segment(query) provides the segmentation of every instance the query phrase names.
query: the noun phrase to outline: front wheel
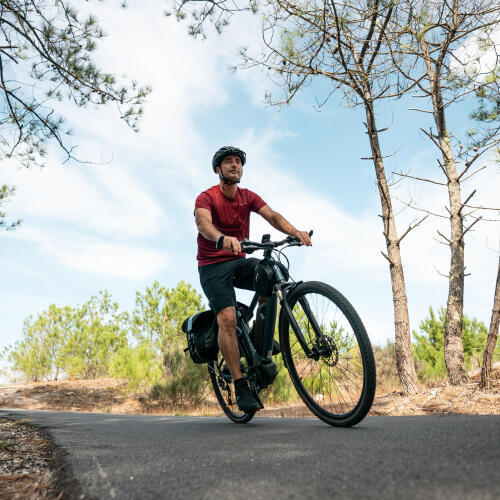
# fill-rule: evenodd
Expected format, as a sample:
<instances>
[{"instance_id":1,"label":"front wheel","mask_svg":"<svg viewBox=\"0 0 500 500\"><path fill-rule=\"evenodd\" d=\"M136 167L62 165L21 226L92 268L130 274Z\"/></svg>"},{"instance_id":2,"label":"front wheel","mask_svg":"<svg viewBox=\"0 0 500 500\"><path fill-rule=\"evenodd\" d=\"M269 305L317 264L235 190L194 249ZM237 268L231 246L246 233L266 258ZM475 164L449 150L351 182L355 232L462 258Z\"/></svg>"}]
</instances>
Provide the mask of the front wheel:
<instances>
[{"instance_id":1,"label":"front wheel","mask_svg":"<svg viewBox=\"0 0 500 500\"><path fill-rule=\"evenodd\" d=\"M208 362L208 369L215 394L219 404L227 417L235 423L246 423L250 421L255 414L255 410L247 413L240 411L236 403L236 397L232 377L220 351L216 361Z\"/></svg>"},{"instance_id":2,"label":"front wheel","mask_svg":"<svg viewBox=\"0 0 500 500\"><path fill-rule=\"evenodd\" d=\"M297 333L292 327L283 307L281 308L279 330L281 347L285 363L296 390L309 409L320 419L333 426L353 426L362 420L368 412L373 402L376 384L376 371L373 353L367 333L357 313L345 297L333 287L321 282L307 282L297 286L286 299L298 327Z\"/></svg>"}]
</instances>

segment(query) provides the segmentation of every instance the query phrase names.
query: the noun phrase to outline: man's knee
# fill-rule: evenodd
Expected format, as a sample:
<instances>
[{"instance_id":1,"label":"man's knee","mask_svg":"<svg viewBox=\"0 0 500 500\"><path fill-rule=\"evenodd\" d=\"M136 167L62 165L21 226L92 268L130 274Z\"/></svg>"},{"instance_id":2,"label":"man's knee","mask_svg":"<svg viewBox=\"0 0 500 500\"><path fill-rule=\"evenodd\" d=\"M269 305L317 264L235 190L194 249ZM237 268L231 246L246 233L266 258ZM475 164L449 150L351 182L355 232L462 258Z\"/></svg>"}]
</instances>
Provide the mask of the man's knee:
<instances>
[{"instance_id":1,"label":"man's knee","mask_svg":"<svg viewBox=\"0 0 500 500\"><path fill-rule=\"evenodd\" d=\"M229 329L234 330L236 329L236 315L235 308L231 306L223 309L217 315L217 320L220 327L225 330Z\"/></svg>"}]
</instances>

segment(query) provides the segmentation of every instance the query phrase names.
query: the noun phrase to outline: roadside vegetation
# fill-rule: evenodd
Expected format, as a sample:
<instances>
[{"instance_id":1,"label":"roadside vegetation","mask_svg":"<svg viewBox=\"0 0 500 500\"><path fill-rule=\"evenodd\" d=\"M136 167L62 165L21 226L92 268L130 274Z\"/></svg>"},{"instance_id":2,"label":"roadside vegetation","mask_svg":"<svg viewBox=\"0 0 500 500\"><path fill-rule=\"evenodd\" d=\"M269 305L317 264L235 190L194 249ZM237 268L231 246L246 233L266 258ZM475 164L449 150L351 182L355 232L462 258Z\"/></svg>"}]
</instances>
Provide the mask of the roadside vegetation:
<instances>
[{"instance_id":1,"label":"roadside vegetation","mask_svg":"<svg viewBox=\"0 0 500 500\"><path fill-rule=\"evenodd\" d=\"M101 292L84 304L73 307L51 305L47 310L26 319L23 328L22 339L6 349L2 354L19 380L30 381L56 381L62 378L88 380L109 377L126 379L129 390L149 393L152 397L175 405L197 404L205 398L208 381L205 366L194 365L183 350L186 346L185 336L181 330L182 321L187 317L202 310L201 296L189 285L182 281L172 288L165 288L156 281L149 287L136 293L135 308L131 311L122 311L107 291Z\"/></svg>"},{"instance_id":2,"label":"roadside vegetation","mask_svg":"<svg viewBox=\"0 0 500 500\"><path fill-rule=\"evenodd\" d=\"M202 408L213 395L205 365L195 365L185 350L186 340L180 326L185 318L204 309L202 298L191 285L182 281L172 288L163 287L156 281L143 291L136 292L135 308L131 311L123 311L106 290L90 298L85 304L72 307L51 305L48 309L25 319L22 339L2 352L3 359L7 360L18 381L92 380L112 377L126 380L128 393L140 393L154 408ZM446 383L447 375L444 354L446 310L443 306L436 311L430 306L428 316L420 321L418 331L413 331L412 353L419 384L427 388ZM486 325L474 318L470 319L464 314L462 329L465 362L468 372L481 367L488 333ZM385 346L374 346L377 369L379 394L400 391L394 343L389 341ZM299 400L280 355L277 356L278 375L273 385L264 392L264 401L271 406L285 405ZM500 346L496 346L493 355L493 363L500 361Z\"/></svg>"}]
</instances>

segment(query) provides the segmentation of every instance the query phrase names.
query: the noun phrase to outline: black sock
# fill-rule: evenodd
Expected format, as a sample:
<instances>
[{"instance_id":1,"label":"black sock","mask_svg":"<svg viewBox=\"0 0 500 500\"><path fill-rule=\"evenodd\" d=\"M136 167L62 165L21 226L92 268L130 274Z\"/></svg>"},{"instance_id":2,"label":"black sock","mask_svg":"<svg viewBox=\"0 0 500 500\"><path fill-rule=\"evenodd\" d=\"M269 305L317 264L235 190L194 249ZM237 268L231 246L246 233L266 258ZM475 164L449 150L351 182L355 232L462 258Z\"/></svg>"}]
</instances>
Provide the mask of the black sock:
<instances>
[{"instance_id":1,"label":"black sock","mask_svg":"<svg viewBox=\"0 0 500 500\"><path fill-rule=\"evenodd\" d=\"M246 385L246 380L244 378L240 378L236 380L234 380L234 383L235 387L243 385Z\"/></svg>"}]
</instances>

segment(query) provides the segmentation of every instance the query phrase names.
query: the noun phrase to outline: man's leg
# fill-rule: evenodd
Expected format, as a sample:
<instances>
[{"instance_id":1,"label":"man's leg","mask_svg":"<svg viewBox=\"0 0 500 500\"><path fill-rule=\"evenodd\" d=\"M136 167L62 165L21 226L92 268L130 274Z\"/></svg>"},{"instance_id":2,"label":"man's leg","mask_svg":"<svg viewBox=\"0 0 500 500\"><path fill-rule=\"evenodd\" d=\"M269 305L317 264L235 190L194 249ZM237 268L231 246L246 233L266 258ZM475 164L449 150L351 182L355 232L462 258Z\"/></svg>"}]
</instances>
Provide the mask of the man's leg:
<instances>
[{"instance_id":1,"label":"man's leg","mask_svg":"<svg viewBox=\"0 0 500 500\"><path fill-rule=\"evenodd\" d=\"M239 266L239 261L245 259L236 259L238 260L224 262L200 268L200 281L203 289L209 301L210 307L216 314L219 327L218 339L220 348L234 380L242 378L239 351L236 334L236 310L235 312L236 298L233 283L234 270Z\"/></svg>"},{"instance_id":2,"label":"man's leg","mask_svg":"<svg viewBox=\"0 0 500 500\"><path fill-rule=\"evenodd\" d=\"M240 267L242 259L237 259L233 261L224 262L199 268L201 285L209 301L211 309L216 313L219 326L219 345L234 382L237 406L241 411L248 412L258 409L260 405L251 392L249 387L241 372L239 351L236 333L236 313L235 309L236 299L233 282L235 268Z\"/></svg>"},{"instance_id":3,"label":"man's leg","mask_svg":"<svg viewBox=\"0 0 500 500\"><path fill-rule=\"evenodd\" d=\"M236 315L234 307L226 307L217 314L217 319L219 326L218 339L220 348L231 373L233 380L242 379L242 375L240 365L240 354L236 334Z\"/></svg>"},{"instance_id":4,"label":"man's leg","mask_svg":"<svg viewBox=\"0 0 500 500\"><path fill-rule=\"evenodd\" d=\"M259 403L251 392L247 382L243 379L240 366L240 356L236 334L236 316L234 307L226 307L217 314L217 318L219 323L219 346L232 376L234 383L237 404L239 409L244 412L254 411L259 408Z\"/></svg>"}]
</instances>

